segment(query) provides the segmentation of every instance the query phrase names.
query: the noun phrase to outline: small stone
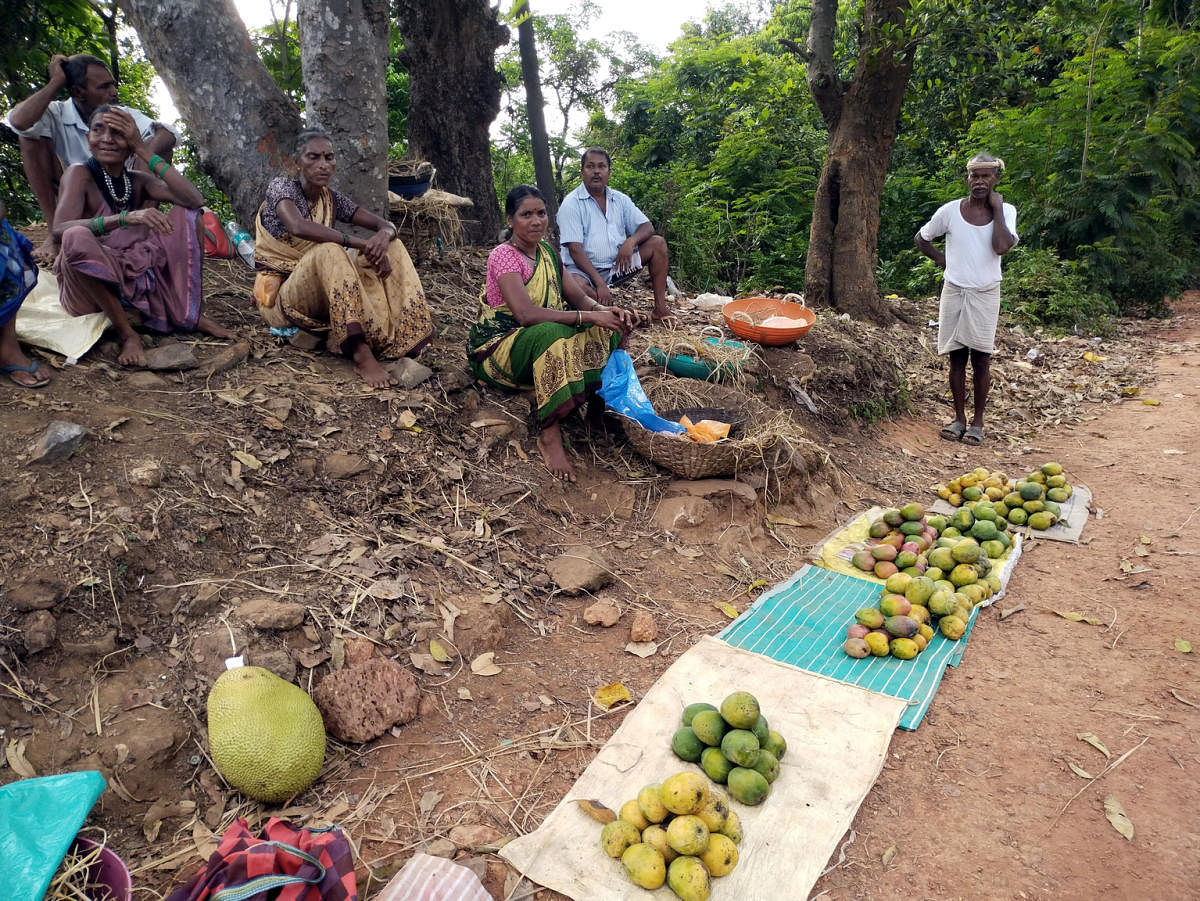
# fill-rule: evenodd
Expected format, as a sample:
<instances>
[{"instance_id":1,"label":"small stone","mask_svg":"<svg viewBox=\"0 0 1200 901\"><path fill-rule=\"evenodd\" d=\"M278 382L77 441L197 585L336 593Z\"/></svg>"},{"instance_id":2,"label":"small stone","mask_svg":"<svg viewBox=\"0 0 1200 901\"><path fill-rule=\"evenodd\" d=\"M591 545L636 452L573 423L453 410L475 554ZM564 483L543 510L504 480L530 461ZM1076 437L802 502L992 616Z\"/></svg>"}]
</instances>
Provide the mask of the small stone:
<instances>
[{"instance_id":1,"label":"small stone","mask_svg":"<svg viewBox=\"0 0 1200 901\"><path fill-rule=\"evenodd\" d=\"M630 641L637 643L656 641L658 634L658 627L652 615L646 611L636 611L630 629Z\"/></svg>"},{"instance_id":2,"label":"small stone","mask_svg":"<svg viewBox=\"0 0 1200 901\"><path fill-rule=\"evenodd\" d=\"M362 743L385 734L395 725L404 725L418 715L420 695L415 679L411 673L389 658L374 658L357 666L343 668L325 677L315 690L313 697L324 718L326 729L340 741Z\"/></svg>"},{"instance_id":3,"label":"small stone","mask_svg":"<svg viewBox=\"0 0 1200 901\"><path fill-rule=\"evenodd\" d=\"M306 613L305 607L299 603L281 601L268 597L256 597L243 602L237 609L237 617L249 625L262 630L285 630L295 628L302 624Z\"/></svg>"},{"instance_id":4,"label":"small stone","mask_svg":"<svg viewBox=\"0 0 1200 901\"><path fill-rule=\"evenodd\" d=\"M49 425L38 442L30 449L31 462L48 464L60 462L67 459L80 448L88 432L85 427L65 420L54 420Z\"/></svg>"},{"instance_id":5,"label":"small stone","mask_svg":"<svg viewBox=\"0 0 1200 901\"><path fill-rule=\"evenodd\" d=\"M152 488L158 487L162 480L162 466L155 460L146 460L131 465L127 471L128 481L130 485L135 487Z\"/></svg>"},{"instance_id":6,"label":"small stone","mask_svg":"<svg viewBox=\"0 0 1200 901\"><path fill-rule=\"evenodd\" d=\"M475 375L464 366L454 366L438 371L438 379L444 390L450 393L467 388L475 382Z\"/></svg>"},{"instance_id":7,"label":"small stone","mask_svg":"<svg viewBox=\"0 0 1200 901\"><path fill-rule=\"evenodd\" d=\"M145 354L146 360L146 368L155 371L173 371L194 369L199 365L190 346L176 341L168 341L147 350Z\"/></svg>"},{"instance_id":8,"label":"small stone","mask_svg":"<svg viewBox=\"0 0 1200 901\"><path fill-rule=\"evenodd\" d=\"M419 850L431 856L451 859L457 852L457 847L451 840L444 838L435 838L421 846Z\"/></svg>"},{"instance_id":9,"label":"small stone","mask_svg":"<svg viewBox=\"0 0 1200 901\"><path fill-rule=\"evenodd\" d=\"M246 658L248 663L268 670L287 682L294 681L296 674L296 663L287 648L280 647L256 645L247 651Z\"/></svg>"},{"instance_id":10,"label":"small stone","mask_svg":"<svg viewBox=\"0 0 1200 901\"><path fill-rule=\"evenodd\" d=\"M478 849L482 846L494 845L502 838L502 834L494 828L485 824L477 824L473 825L460 825L450 828L449 837L459 849Z\"/></svg>"},{"instance_id":11,"label":"small stone","mask_svg":"<svg viewBox=\"0 0 1200 901\"><path fill-rule=\"evenodd\" d=\"M429 379L433 374L433 370L418 361L408 357L404 357L386 366L386 370L399 381L399 387L409 391Z\"/></svg>"},{"instance_id":12,"label":"small stone","mask_svg":"<svg viewBox=\"0 0 1200 901\"><path fill-rule=\"evenodd\" d=\"M38 610L30 613L21 620L19 626L23 646L28 654L33 655L45 650L53 645L57 636L57 622L54 616L46 610Z\"/></svg>"},{"instance_id":13,"label":"small stone","mask_svg":"<svg viewBox=\"0 0 1200 901\"><path fill-rule=\"evenodd\" d=\"M225 348L206 360L201 368L201 372L206 375L212 375L224 372L242 364L249 358L250 346L247 341L239 341Z\"/></svg>"},{"instance_id":14,"label":"small stone","mask_svg":"<svg viewBox=\"0 0 1200 901\"><path fill-rule=\"evenodd\" d=\"M542 589L548 588L552 585L552 581L549 575L545 573L539 572L530 575L529 580L531 587Z\"/></svg>"},{"instance_id":15,"label":"small stone","mask_svg":"<svg viewBox=\"0 0 1200 901\"><path fill-rule=\"evenodd\" d=\"M128 387L140 390L146 390L163 389L168 387L168 382L156 373L148 371L136 371L126 375L125 382Z\"/></svg>"},{"instance_id":16,"label":"small stone","mask_svg":"<svg viewBox=\"0 0 1200 901\"><path fill-rule=\"evenodd\" d=\"M24 612L50 609L63 600L69 590L67 583L48 571L41 571L30 575L8 590L8 599L16 611Z\"/></svg>"},{"instance_id":17,"label":"small stone","mask_svg":"<svg viewBox=\"0 0 1200 901\"><path fill-rule=\"evenodd\" d=\"M95 658L102 657L116 651L116 630L110 630L100 634L72 636L73 640L64 639L60 642L65 653L74 658Z\"/></svg>"},{"instance_id":18,"label":"small stone","mask_svg":"<svg viewBox=\"0 0 1200 901\"><path fill-rule=\"evenodd\" d=\"M603 600L595 602L584 610L584 619L588 624L609 627L613 626L620 619L620 610L612 601Z\"/></svg>"},{"instance_id":19,"label":"small stone","mask_svg":"<svg viewBox=\"0 0 1200 901\"><path fill-rule=\"evenodd\" d=\"M664 498L659 502L651 521L660 528L669 531L700 525L716 512L716 508L711 501L701 497L686 496Z\"/></svg>"},{"instance_id":20,"label":"small stone","mask_svg":"<svg viewBox=\"0 0 1200 901\"><path fill-rule=\"evenodd\" d=\"M568 549L558 557L550 562L547 567L548 574L565 594L576 595L586 592L594 592L610 584L615 580L615 576L602 556L592 548L585 546L575 546Z\"/></svg>"},{"instance_id":21,"label":"small stone","mask_svg":"<svg viewBox=\"0 0 1200 901\"><path fill-rule=\"evenodd\" d=\"M340 479L352 477L367 470L369 464L365 458L356 454L341 452L333 452L326 455L323 462L325 475L332 479Z\"/></svg>"}]
</instances>

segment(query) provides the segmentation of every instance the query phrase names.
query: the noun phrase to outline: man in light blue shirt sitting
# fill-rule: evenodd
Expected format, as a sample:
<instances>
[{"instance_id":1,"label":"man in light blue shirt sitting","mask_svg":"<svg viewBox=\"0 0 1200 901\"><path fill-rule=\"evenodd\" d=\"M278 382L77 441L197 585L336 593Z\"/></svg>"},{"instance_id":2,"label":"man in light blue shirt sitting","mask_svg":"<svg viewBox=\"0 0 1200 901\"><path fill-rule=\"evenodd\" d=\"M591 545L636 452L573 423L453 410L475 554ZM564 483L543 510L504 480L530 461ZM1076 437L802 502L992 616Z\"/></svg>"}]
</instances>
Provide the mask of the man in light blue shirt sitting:
<instances>
[{"instance_id":1,"label":"man in light blue shirt sitting","mask_svg":"<svg viewBox=\"0 0 1200 901\"><path fill-rule=\"evenodd\" d=\"M558 212L562 260L567 272L577 278L590 298L606 306L612 304L610 288L634 276L644 266L649 268L654 293L653 320L672 318L666 291L669 257L665 240L656 234L652 223L627 195L608 187L611 174L611 157L603 148L590 148L581 155L582 184L565 198Z\"/></svg>"}]
</instances>

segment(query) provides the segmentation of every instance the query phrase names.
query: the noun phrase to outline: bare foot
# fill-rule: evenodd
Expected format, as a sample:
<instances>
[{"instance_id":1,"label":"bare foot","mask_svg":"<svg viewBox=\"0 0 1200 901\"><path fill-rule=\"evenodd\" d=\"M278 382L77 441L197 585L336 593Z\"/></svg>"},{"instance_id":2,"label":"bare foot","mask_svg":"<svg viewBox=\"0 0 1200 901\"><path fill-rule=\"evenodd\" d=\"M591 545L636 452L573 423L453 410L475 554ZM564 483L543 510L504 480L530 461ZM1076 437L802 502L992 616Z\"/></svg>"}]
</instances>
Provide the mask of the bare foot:
<instances>
[{"instance_id":1,"label":"bare foot","mask_svg":"<svg viewBox=\"0 0 1200 901\"><path fill-rule=\"evenodd\" d=\"M226 339L233 339L237 337L236 333L220 325L207 316L202 314L199 317L196 324L196 330L217 338Z\"/></svg>"},{"instance_id":2,"label":"bare foot","mask_svg":"<svg viewBox=\"0 0 1200 901\"><path fill-rule=\"evenodd\" d=\"M52 265L59 251L59 246L52 236L48 236L45 241L34 250L32 254L35 263L39 264Z\"/></svg>"},{"instance_id":3,"label":"bare foot","mask_svg":"<svg viewBox=\"0 0 1200 901\"><path fill-rule=\"evenodd\" d=\"M375 357L369 346L365 342L358 344L353 353L353 358L356 370L367 384L373 388L384 388L396 386L398 382L392 375L385 370Z\"/></svg>"},{"instance_id":4,"label":"bare foot","mask_svg":"<svg viewBox=\"0 0 1200 901\"><path fill-rule=\"evenodd\" d=\"M557 424L545 427L537 438L537 444L545 463L555 477L563 481L576 482L576 476L573 468L566 454L562 439L561 430Z\"/></svg>"},{"instance_id":5,"label":"bare foot","mask_svg":"<svg viewBox=\"0 0 1200 901\"><path fill-rule=\"evenodd\" d=\"M118 362L121 366L143 368L147 365L144 347L138 334L134 333L122 339Z\"/></svg>"}]
</instances>

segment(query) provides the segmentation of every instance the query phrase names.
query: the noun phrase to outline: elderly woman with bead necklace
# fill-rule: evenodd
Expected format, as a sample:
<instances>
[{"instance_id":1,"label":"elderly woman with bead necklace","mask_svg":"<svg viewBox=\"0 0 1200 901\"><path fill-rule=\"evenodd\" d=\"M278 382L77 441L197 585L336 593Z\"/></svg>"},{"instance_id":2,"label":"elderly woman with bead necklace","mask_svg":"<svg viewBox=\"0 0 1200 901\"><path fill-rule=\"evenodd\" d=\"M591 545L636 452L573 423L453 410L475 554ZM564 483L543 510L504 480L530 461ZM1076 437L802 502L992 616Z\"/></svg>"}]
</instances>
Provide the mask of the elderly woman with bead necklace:
<instances>
[{"instance_id":1,"label":"elderly woman with bead necklace","mask_svg":"<svg viewBox=\"0 0 1200 901\"><path fill-rule=\"evenodd\" d=\"M201 313L201 250L196 233L196 219L204 198L188 179L148 149L131 116L116 106L102 105L93 112L87 140L93 156L85 164L68 167L62 178L53 231L62 248L55 264L62 306L73 315L104 311L118 332L121 346L117 362L126 366L144 366L147 360L140 340L123 308L136 308L144 326L157 332L199 331L225 339L235 335ZM124 164L133 155L145 161L149 172L128 171ZM157 208L159 203L175 204L166 215Z\"/></svg>"},{"instance_id":2,"label":"elderly woman with bead necklace","mask_svg":"<svg viewBox=\"0 0 1200 901\"><path fill-rule=\"evenodd\" d=\"M379 362L417 354L432 337L432 323L419 278L403 243L396 239L396 226L329 186L337 163L332 141L322 132L309 130L297 139L298 178L276 178L270 184L256 220L255 261L259 270L254 294L261 315L272 328L294 326L325 336L326 348L351 358L359 375L371 388L386 388L398 382ZM373 230L373 236L365 239L336 228L340 221Z\"/></svg>"},{"instance_id":3,"label":"elderly woman with bead necklace","mask_svg":"<svg viewBox=\"0 0 1200 901\"><path fill-rule=\"evenodd\" d=\"M563 277L561 261L550 243L544 240L549 222L543 195L532 185L518 185L508 193L504 206L511 235L490 253L477 321L470 330L467 351L474 374L489 384L511 390L531 390L540 432L537 445L551 474L565 481L576 481L575 471L565 452L560 422L586 400L592 401L611 351L619 346L636 322L633 313L620 307L604 306L587 297L577 279Z\"/></svg>"}]
</instances>

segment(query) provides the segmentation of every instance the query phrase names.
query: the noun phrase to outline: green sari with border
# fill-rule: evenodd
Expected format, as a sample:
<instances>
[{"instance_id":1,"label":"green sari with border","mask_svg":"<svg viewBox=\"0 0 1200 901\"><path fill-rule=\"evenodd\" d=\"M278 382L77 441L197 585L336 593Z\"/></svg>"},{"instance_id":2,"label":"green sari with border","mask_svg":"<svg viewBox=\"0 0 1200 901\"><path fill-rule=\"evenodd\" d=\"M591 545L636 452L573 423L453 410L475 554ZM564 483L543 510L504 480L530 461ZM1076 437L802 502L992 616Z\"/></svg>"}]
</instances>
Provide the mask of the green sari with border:
<instances>
[{"instance_id":1,"label":"green sari with border","mask_svg":"<svg viewBox=\"0 0 1200 901\"><path fill-rule=\"evenodd\" d=\"M533 391L539 424L544 426L559 421L583 402L588 394L599 387L602 371L612 350L620 343L621 334L599 326L573 326L550 321L522 327L505 303L495 308L486 302L486 284L480 293L479 314L469 333L467 351L473 373L486 383L509 390ZM532 274L525 284L532 304L543 308L567 310L563 298L561 269L557 255L547 241L541 241L537 248L537 257Z\"/></svg>"}]
</instances>

